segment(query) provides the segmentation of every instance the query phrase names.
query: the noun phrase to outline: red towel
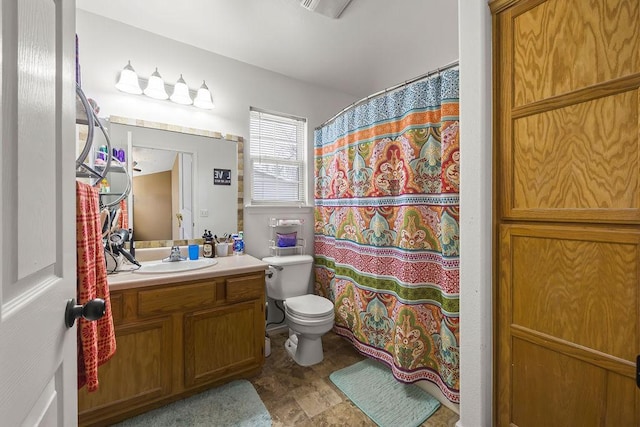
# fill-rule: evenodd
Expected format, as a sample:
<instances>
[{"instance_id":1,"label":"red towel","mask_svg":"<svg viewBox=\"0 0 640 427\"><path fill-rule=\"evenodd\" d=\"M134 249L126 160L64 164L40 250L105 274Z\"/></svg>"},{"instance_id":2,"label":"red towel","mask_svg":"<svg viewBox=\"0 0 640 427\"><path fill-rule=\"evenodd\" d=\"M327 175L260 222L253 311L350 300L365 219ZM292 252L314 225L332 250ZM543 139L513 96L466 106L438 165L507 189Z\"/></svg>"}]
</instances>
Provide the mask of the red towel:
<instances>
[{"instance_id":1,"label":"red towel","mask_svg":"<svg viewBox=\"0 0 640 427\"><path fill-rule=\"evenodd\" d=\"M128 222L128 218L127 203L126 199L122 199L119 204L120 208L120 216L118 220L118 228L124 229L128 229L129 227Z\"/></svg>"},{"instance_id":2,"label":"red towel","mask_svg":"<svg viewBox=\"0 0 640 427\"><path fill-rule=\"evenodd\" d=\"M82 318L78 319L78 389L82 388L86 383L88 392L98 390L98 367L110 359L116 351L116 342L112 316L104 255L101 234L99 206L99 197L97 189L87 184L76 182L77 250L77 304L83 304L95 298L103 298L106 303L106 313L100 320L91 322Z\"/></svg>"}]
</instances>

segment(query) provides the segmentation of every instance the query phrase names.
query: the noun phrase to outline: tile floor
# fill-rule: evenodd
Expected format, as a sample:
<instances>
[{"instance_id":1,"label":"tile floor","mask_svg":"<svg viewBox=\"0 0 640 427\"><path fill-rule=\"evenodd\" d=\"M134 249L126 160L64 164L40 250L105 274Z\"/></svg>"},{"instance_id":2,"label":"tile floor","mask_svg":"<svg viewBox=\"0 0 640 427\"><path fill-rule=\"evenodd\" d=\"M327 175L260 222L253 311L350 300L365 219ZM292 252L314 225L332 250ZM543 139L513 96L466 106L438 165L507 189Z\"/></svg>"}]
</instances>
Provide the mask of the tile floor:
<instances>
[{"instance_id":1,"label":"tile floor","mask_svg":"<svg viewBox=\"0 0 640 427\"><path fill-rule=\"evenodd\" d=\"M284 347L287 336L283 333L271 336L271 354L267 359L260 375L250 379L271 415L274 426L373 426L377 425L355 406L348 399L329 379L329 375L335 371L364 359L348 341L330 331L323 337L324 359L321 363L310 367L299 367L288 355ZM453 427L459 418L457 414L442 405L422 426L433 427Z\"/></svg>"}]
</instances>

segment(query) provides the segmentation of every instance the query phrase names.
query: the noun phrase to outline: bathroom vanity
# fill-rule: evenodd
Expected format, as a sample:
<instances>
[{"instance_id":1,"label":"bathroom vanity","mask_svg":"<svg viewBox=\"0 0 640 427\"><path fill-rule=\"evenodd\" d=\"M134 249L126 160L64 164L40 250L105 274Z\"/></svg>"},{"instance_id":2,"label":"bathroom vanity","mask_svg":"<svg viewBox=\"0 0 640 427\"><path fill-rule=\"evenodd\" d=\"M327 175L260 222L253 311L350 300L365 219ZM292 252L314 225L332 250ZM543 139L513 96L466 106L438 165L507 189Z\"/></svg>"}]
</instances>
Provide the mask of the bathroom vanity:
<instances>
[{"instance_id":1,"label":"bathroom vanity","mask_svg":"<svg viewBox=\"0 0 640 427\"><path fill-rule=\"evenodd\" d=\"M265 326L265 271L267 264L248 255L217 258L216 266L184 272L156 274L120 273L109 276L111 300L118 349L111 360L99 368L99 391L88 394L84 388L78 392L79 425L108 425L235 379L250 377L259 372L264 362Z\"/></svg>"}]
</instances>

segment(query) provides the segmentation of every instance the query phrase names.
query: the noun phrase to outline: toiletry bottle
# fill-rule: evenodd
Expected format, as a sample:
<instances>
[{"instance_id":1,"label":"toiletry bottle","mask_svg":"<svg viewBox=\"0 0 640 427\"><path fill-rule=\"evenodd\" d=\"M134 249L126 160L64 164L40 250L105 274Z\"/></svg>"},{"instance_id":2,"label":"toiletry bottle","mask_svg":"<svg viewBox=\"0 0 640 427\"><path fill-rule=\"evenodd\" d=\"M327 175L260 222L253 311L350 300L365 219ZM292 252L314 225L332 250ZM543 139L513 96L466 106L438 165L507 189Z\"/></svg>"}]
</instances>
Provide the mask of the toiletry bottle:
<instances>
[{"instance_id":1,"label":"toiletry bottle","mask_svg":"<svg viewBox=\"0 0 640 427\"><path fill-rule=\"evenodd\" d=\"M241 230L238 234L233 236L234 240L233 247L233 251L234 255L242 255L244 252L244 248L243 233Z\"/></svg>"},{"instance_id":2,"label":"toiletry bottle","mask_svg":"<svg viewBox=\"0 0 640 427\"><path fill-rule=\"evenodd\" d=\"M102 164L108 160L108 153L107 146L105 145L101 145L98 149L98 154L97 152L96 160L101 164Z\"/></svg>"},{"instance_id":3,"label":"toiletry bottle","mask_svg":"<svg viewBox=\"0 0 640 427\"><path fill-rule=\"evenodd\" d=\"M214 251L213 240L211 232L207 230L206 229L203 235L204 240L203 249L203 257L209 258L213 258L214 256Z\"/></svg>"},{"instance_id":4,"label":"toiletry bottle","mask_svg":"<svg viewBox=\"0 0 640 427\"><path fill-rule=\"evenodd\" d=\"M100 193L109 193L110 191L110 187L107 179L105 178L104 177L101 181L100 186Z\"/></svg>"}]
</instances>

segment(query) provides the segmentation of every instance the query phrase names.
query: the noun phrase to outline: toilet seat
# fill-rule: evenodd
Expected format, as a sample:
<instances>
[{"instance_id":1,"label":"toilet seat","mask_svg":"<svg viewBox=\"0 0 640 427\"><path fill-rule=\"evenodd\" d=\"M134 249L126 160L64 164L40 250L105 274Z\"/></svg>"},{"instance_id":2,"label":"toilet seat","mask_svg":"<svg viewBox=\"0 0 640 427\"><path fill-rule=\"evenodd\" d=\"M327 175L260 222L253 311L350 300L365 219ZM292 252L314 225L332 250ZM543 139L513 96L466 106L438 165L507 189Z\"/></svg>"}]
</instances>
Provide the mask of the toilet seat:
<instances>
[{"instance_id":1,"label":"toilet seat","mask_svg":"<svg viewBox=\"0 0 640 427\"><path fill-rule=\"evenodd\" d=\"M333 317L334 307L333 303L326 298L311 294L310 294L287 298L284 302L286 312L296 318L310 320L320 320L329 316Z\"/></svg>"},{"instance_id":2,"label":"toilet seat","mask_svg":"<svg viewBox=\"0 0 640 427\"><path fill-rule=\"evenodd\" d=\"M286 320L290 326L295 332L300 332L294 327L290 325L294 323L298 327L317 327L329 325L332 327L335 320L335 317L333 313L331 313L325 317L321 318L307 318L296 316L290 313L287 313Z\"/></svg>"}]
</instances>

